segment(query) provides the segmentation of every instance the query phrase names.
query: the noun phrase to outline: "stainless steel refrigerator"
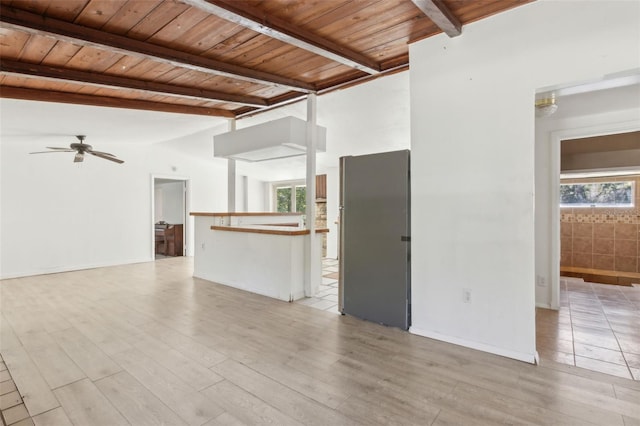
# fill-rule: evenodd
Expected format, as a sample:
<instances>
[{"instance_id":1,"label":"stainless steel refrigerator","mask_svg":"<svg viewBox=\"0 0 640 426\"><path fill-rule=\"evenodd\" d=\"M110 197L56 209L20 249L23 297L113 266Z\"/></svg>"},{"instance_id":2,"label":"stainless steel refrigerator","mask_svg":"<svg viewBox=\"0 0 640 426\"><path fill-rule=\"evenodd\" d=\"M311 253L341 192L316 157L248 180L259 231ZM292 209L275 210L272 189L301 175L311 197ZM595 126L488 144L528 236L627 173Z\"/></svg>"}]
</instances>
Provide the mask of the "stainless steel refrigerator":
<instances>
[{"instance_id":1,"label":"stainless steel refrigerator","mask_svg":"<svg viewBox=\"0 0 640 426\"><path fill-rule=\"evenodd\" d=\"M410 151L405 150L368 155L341 157L340 162L340 309L342 313L390 326L408 329L411 323L410 288Z\"/></svg>"}]
</instances>

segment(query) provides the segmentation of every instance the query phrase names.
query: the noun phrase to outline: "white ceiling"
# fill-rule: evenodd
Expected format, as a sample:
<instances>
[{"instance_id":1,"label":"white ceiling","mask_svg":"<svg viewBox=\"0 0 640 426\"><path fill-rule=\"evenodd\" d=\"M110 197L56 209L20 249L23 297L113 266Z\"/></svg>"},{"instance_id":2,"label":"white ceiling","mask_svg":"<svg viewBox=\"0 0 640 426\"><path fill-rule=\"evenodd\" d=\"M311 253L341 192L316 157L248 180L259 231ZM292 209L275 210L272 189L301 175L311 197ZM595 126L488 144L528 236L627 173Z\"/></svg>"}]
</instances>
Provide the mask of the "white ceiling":
<instances>
[{"instance_id":1,"label":"white ceiling","mask_svg":"<svg viewBox=\"0 0 640 426\"><path fill-rule=\"evenodd\" d=\"M226 122L226 119L211 117L148 111L43 102L15 100L11 99L0 99L0 136L4 142L38 141L47 144L62 143L66 145L75 141L74 135L82 134L87 136L87 142L91 144L112 143L152 143L166 141L203 130Z\"/></svg>"},{"instance_id":2,"label":"white ceiling","mask_svg":"<svg viewBox=\"0 0 640 426\"><path fill-rule=\"evenodd\" d=\"M227 130L227 119L221 118L168 113L5 99L0 99L0 142L36 142L45 146L65 146L74 141L73 135L86 134L88 143L103 149L105 144L118 143L159 143L187 154L213 160L212 136ZM337 166L339 157L410 148L410 123L409 72L403 72L318 97L318 124L327 127L327 152L318 155L318 171ZM593 114L607 110L640 107L640 85L636 85L558 97L559 108L554 118ZM278 180L304 178L305 156L289 159L250 164L239 164L239 172L266 180ZM304 101L237 121L237 127L242 128L266 121L290 115L306 119L306 103Z\"/></svg>"},{"instance_id":3,"label":"white ceiling","mask_svg":"<svg viewBox=\"0 0 640 426\"><path fill-rule=\"evenodd\" d=\"M554 119L565 118L589 115L601 113L606 111L623 110L635 108L640 108L640 84L635 84L631 85L618 87L558 97L556 102L558 106L557 112L551 116Z\"/></svg>"},{"instance_id":4,"label":"white ceiling","mask_svg":"<svg viewBox=\"0 0 640 426\"><path fill-rule=\"evenodd\" d=\"M67 146L76 139L72 135L87 134L87 143L106 150L105 144L118 143L161 143L187 154L212 159L212 136L227 131L228 120L223 118L112 108L5 99L0 99L0 138L2 142L18 143L23 141L48 146ZM318 155L318 169L338 166L338 157L346 155L355 155L409 148L409 72L402 72L347 89L335 91L318 97L318 124L327 127L327 152ZM239 165L241 171L259 178L273 180L305 177L305 156L291 159ZM300 102L237 121L237 129L290 115L306 119L306 101Z\"/></svg>"}]
</instances>

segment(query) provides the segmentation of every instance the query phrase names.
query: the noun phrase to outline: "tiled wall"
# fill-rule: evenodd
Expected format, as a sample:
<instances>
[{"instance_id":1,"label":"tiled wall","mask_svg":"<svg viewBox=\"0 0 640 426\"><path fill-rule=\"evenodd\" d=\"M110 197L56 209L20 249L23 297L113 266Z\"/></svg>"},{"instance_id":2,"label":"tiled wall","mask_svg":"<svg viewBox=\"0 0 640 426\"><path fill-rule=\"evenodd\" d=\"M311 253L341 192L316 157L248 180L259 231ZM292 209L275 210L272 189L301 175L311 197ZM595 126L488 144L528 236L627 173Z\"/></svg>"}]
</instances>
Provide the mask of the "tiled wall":
<instances>
[{"instance_id":1,"label":"tiled wall","mask_svg":"<svg viewBox=\"0 0 640 426\"><path fill-rule=\"evenodd\" d=\"M611 181L635 181L635 208L561 208L561 266L568 266L625 272L640 272L640 253L639 242L640 220L640 175L630 177L602 178L589 179L588 182ZM564 179L561 183L585 182L585 179Z\"/></svg>"},{"instance_id":2,"label":"tiled wall","mask_svg":"<svg viewBox=\"0 0 640 426\"><path fill-rule=\"evenodd\" d=\"M315 224L316 228L327 228L327 214L326 199L322 200L316 199L316 217ZM327 233L321 234L323 239L322 250L322 256L326 258L327 248Z\"/></svg>"}]
</instances>

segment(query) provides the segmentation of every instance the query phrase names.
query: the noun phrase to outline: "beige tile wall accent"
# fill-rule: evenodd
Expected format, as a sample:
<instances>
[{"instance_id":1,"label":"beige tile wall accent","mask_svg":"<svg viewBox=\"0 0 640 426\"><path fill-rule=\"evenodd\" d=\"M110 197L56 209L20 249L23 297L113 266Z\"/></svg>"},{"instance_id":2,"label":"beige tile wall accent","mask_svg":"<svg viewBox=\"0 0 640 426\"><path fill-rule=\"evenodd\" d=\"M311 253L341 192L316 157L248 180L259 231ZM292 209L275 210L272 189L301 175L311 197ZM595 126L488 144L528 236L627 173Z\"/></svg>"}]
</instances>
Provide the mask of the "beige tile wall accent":
<instances>
[{"instance_id":1,"label":"beige tile wall accent","mask_svg":"<svg viewBox=\"0 0 640 426\"><path fill-rule=\"evenodd\" d=\"M640 175L612 178L595 178L586 180L590 182L611 181L635 181L635 208L561 208L561 266L580 267L622 272L640 272ZM563 179L561 183L585 182L585 179Z\"/></svg>"},{"instance_id":2,"label":"beige tile wall accent","mask_svg":"<svg viewBox=\"0 0 640 426\"><path fill-rule=\"evenodd\" d=\"M326 199L322 200L316 199L316 217L315 224L316 228L327 228L327 210ZM325 233L321 235L323 239L322 252L322 256L326 258L327 250L327 234Z\"/></svg>"}]
</instances>

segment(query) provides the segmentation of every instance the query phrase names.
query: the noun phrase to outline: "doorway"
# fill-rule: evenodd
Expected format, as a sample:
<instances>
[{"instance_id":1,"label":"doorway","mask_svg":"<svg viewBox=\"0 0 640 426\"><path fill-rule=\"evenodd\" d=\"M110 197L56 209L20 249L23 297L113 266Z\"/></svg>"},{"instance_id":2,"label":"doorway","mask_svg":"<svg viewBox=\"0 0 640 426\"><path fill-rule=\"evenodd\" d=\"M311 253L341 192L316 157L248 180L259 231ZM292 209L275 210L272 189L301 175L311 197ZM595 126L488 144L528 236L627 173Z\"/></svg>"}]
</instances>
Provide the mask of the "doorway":
<instances>
[{"instance_id":1,"label":"doorway","mask_svg":"<svg viewBox=\"0 0 640 426\"><path fill-rule=\"evenodd\" d=\"M189 197L189 180L185 178L152 176L152 258L156 260L187 255L188 239L188 214L187 209Z\"/></svg>"},{"instance_id":2,"label":"doorway","mask_svg":"<svg viewBox=\"0 0 640 426\"><path fill-rule=\"evenodd\" d=\"M640 334L628 327L627 321L638 316L637 302L640 298L640 288L607 285L594 282L593 277L578 278L567 276L567 268L581 267L602 270L605 261L614 261L615 253L607 254L593 251L596 238L604 238L605 227L615 234L615 226L605 225L609 221L619 223L617 213L623 212L612 207L603 212L589 205L588 214L574 209L561 208L561 183L576 184L576 180L561 181L564 159L562 154L574 155L573 159L592 160L596 157L594 139L608 135L639 131L640 125L637 116L638 105L637 100L638 87L629 86L558 98L559 114L536 121L536 212L536 349L543 362L551 361L636 380L640 377L640 361L633 348L640 344ZM617 167L619 173L634 173L627 166L592 162L573 167L573 172L611 174ZM627 180L609 176L598 180L614 181ZM587 222L592 219L604 224L591 225ZM580 147L580 152L575 150L585 139L587 145ZM612 158L609 151L604 157Z\"/></svg>"}]
</instances>

